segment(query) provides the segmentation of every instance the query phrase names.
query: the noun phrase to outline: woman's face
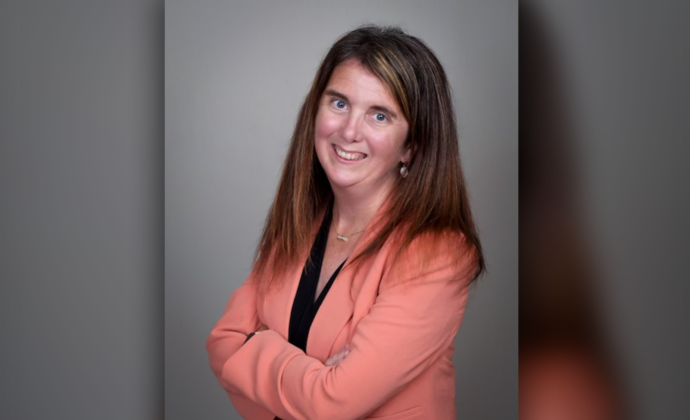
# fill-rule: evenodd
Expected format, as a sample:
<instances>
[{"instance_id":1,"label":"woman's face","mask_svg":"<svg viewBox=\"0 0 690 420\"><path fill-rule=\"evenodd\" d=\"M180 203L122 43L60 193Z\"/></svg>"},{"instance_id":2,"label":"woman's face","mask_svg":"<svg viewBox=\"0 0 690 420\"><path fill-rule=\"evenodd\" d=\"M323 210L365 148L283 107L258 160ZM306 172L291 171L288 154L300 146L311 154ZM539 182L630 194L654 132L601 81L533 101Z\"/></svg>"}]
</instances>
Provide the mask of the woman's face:
<instances>
[{"instance_id":1,"label":"woman's face","mask_svg":"<svg viewBox=\"0 0 690 420\"><path fill-rule=\"evenodd\" d=\"M376 195L387 195L399 174L400 162L409 162L409 149L403 146L408 134L409 126L396 102L385 85L375 75L356 60L347 60L335 68L321 98L315 124L315 147L318 158L335 192L339 191L354 193L359 196Z\"/></svg>"}]
</instances>

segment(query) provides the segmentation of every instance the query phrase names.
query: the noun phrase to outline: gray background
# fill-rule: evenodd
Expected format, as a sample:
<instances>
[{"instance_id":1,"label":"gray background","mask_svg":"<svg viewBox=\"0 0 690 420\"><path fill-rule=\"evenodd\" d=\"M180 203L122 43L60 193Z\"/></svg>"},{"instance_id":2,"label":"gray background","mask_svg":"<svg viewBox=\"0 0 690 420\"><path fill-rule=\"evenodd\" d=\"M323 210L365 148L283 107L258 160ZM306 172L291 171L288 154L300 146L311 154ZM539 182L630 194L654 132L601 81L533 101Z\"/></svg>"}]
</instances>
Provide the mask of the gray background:
<instances>
[{"instance_id":1,"label":"gray background","mask_svg":"<svg viewBox=\"0 0 690 420\"><path fill-rule=\"evenodd\" d=\"M517 4L513 1L472 1L272 2L166 1L165 60L165 381L166 413L168 420L196 418L239 418L209 368L203 343L233 290L244 281L250 269L253 252L274 193L297 112L324 54L340 35L364 23L395 24L424 40L441 59L452 84L460 130L460 148L473 206L490 270L471 295L464 323L455 339L456 397L459 419L504 419L517 417L517 56Z\"/></svg>"}]
</instances>

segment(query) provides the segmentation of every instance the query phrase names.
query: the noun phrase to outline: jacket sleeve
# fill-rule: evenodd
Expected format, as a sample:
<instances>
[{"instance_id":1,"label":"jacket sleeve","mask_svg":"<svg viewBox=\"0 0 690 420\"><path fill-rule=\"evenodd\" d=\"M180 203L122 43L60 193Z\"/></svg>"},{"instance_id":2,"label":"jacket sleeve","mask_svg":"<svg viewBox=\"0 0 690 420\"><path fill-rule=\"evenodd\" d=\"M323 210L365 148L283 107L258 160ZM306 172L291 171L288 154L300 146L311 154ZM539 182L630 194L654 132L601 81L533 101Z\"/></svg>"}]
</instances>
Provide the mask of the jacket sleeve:
<instances>
[{"instance_id":1,"label":"jacket sleeve","mask_svg":"<svg viewBox=\"0 0 690 420\"><path fill-rule=\"evenodd\" d=\"M468 254L460 264L452 256L458 253L441 252L424 262L418 260L419 253L411 246L396 262L381 283L379 294L369 313L361 319L351 339L349 354L340 365L327 367L320 361L306 355L276 332L269 330L255 336L227 358L216 360L219 382L227 391L240 394L257 403L283 419L353 419L363 417L384 403L407 384L429 367L451 343L460 325L466 302L473 258Z\"/></svg>"},{"instance_id":2,"label":"jacket sleeve","mask_svg":"<svg viewBox=\"0 0 690 420\"><path fill-rule=\"evenodd\" d=\"M258 313L256 304L257 300L256 287L251 282L251 275L241 286L233 291L227 303L223 314L212 330L206 341L206 347L209 357L211 369L217 377L221 372L223 367L223 361L229 359L242 345L246 339L248 334L256 330L259 325Z\"/></svg>"},{"instance_id":3,"label":"jacket sleeve","mask_svg":"<svg viewBox=\"0 0 690 420\"><path fill-rule=\"evenodd\" d=\"M222 316L216 324L207 339L206 344L211 369L216 377L220 377L224 362L232 357L244 343L248 334L256 330L260 324L256 305L257 301L256 285L251 284L251 275L244 283L231 294ZM226 388L226 392L236 409L240 412L256 403ZM273 419L271 413L266 412L263 417ZM256 414L257 407L252 408ZM249 341L256 339L257 335Z\"/></svg>"}]
</instances>

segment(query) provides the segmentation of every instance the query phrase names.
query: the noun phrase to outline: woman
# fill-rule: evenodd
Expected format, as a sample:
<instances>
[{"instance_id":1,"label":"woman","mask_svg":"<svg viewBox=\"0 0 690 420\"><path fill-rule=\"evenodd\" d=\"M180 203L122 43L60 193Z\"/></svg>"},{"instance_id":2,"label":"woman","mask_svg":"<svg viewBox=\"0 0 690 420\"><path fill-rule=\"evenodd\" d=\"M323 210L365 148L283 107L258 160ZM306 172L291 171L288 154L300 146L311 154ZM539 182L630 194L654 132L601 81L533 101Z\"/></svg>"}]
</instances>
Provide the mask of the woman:
<instances>
[{"instance_id":1,"label":"woman","mask_svg":"<svg viewBox=\"0 0 690 420\"><path fill-rule=\"evenodd\" d=\"M470 211L460 163L453 107L445 72L436 57L421 41L395 28L368 26L350 32L335 43L321 65L300 111L274 202L268 215L251 274L242 286L233 292L222 316L206 341L212 370L244 419L349 419L374 418L397 419L455 419L453 351L453 339L461 323L469 286L484 270L483 256Z\"/></svg>"}]
</instances>

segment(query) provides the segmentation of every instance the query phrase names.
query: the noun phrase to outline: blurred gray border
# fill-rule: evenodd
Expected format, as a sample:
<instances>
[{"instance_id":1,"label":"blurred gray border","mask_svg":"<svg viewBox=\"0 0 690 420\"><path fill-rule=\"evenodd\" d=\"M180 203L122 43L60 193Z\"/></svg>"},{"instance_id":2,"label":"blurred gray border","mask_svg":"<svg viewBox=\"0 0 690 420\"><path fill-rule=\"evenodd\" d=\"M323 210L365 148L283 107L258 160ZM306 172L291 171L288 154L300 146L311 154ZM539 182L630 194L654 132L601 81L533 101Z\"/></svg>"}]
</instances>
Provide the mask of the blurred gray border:
<instances>
[{"instance_id":1,"label":"blurred gray border","mask_svg":"<svg viewBox=\"0 0 690 420\"><path fill-rule=\"evenodd\" d=\"M163 113L164 3L157 0L121 1L1 1L0 10L0 419L163 419Z\"/></svg>"}]
</instances>

